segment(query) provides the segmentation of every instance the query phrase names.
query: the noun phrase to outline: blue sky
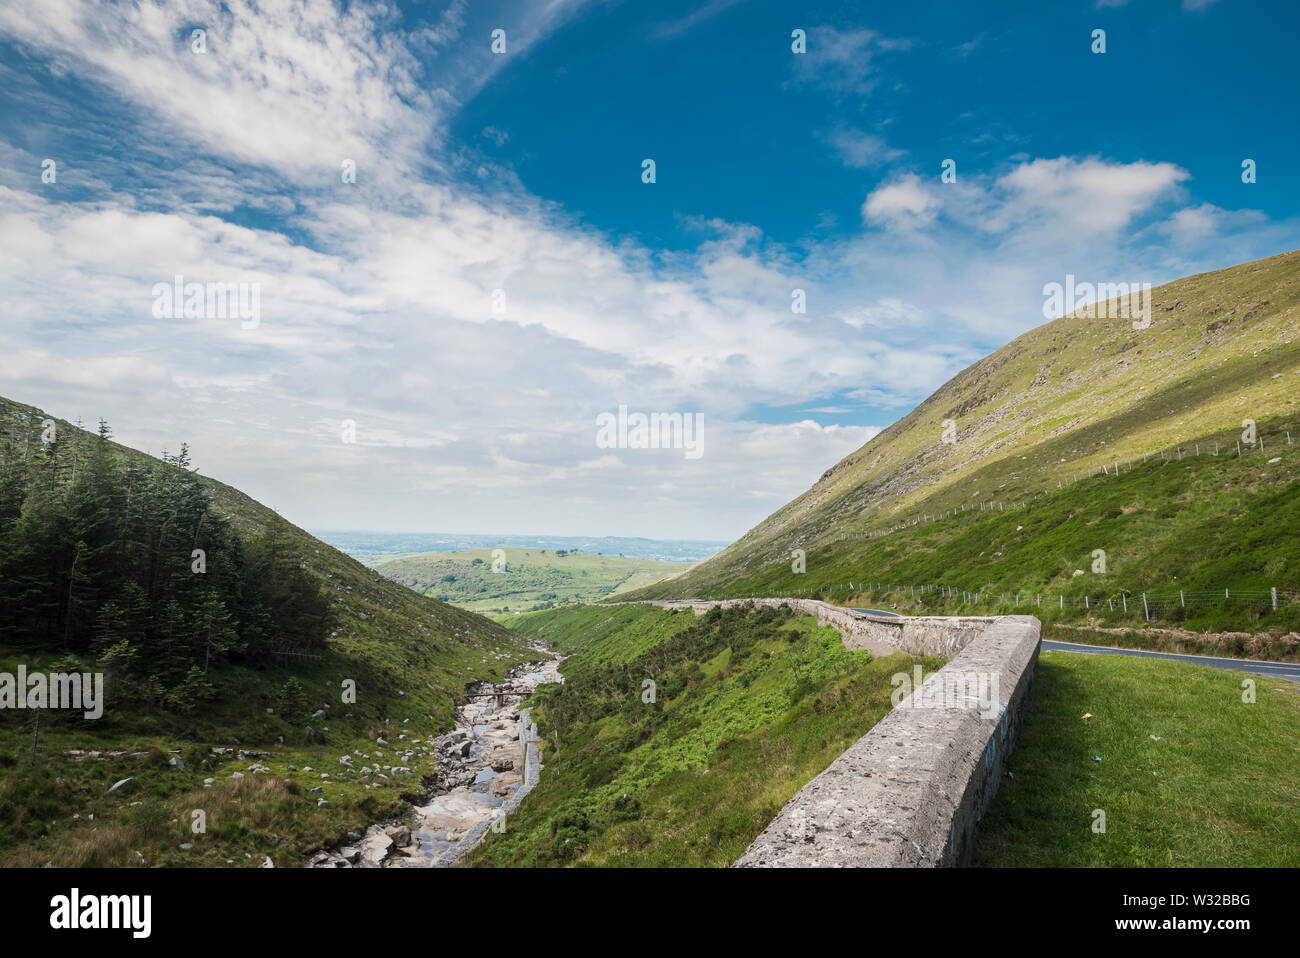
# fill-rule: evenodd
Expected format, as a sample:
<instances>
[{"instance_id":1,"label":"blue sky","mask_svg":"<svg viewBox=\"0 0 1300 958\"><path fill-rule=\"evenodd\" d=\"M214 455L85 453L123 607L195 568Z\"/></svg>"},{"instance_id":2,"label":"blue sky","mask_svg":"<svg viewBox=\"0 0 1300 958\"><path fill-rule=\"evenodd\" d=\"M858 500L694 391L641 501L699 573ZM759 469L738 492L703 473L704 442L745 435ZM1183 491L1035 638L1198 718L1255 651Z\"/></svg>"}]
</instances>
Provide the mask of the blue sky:
<instances>
[{"instance_id":1,"label":"blue sky","mask_svg":"<svg viewBox=\"0 0 1300 958\"><path fill-rule=\"evenodd\" d=\"M1160 282L1296 248L1300 225L1295 42L1300 6L1280 0L1175 0L866 4L710 0L701 3L523 2L86 4L67 0L13 0L0 9L0 276L8 319L0 328L0 392L70 419L108 417L122 441L154 451L188 440L201 467L312 527L734 539L963 368L1043 320L1043 286L1071 274L1094 281ZM619 407L703 416L704 454L598 447L595 418ZM257 283L262 315L251 329L225 316L157 317L154 288L179 274L198 283ZM1242 183L1243 159L1257 162L1257 183ZM645 158L656 161L656 183L641 182ZM1106 31L1106 53L1092 53L1094 29ZM943 160L955 161L956 182L940 181ZM793 30L806 32L806 53L791 50ZM42 182L42 161L55 161L56 182ZM790 311L794 289L806 296L806 313ZM491 50L495 29L505 30L506 53Z\"/></svg>"}]
</instances>

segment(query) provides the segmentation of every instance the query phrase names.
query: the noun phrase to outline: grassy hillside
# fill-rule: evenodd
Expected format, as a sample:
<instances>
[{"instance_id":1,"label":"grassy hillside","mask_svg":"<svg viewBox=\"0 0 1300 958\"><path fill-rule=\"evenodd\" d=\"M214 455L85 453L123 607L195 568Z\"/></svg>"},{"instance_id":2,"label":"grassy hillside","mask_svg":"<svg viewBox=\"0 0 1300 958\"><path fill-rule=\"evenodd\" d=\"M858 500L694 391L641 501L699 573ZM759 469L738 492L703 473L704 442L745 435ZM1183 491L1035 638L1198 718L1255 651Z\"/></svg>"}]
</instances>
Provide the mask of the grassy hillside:
<instances>
[{"instance_id":1,"label":"grassy hillside","mask_svg":"<svg viewBox=\"0 0 1300 958\"><path fill-rule=\"evenodd\" d=\"M399 757L399 734L409 743L446 729L468 683L502 677L512 665L533 657L511 633L487 619L411 592L283 521L270 510L223 483L200 477L199 483L216 512L253 543L272 527L287 540L288 556L328 600L328 635L317 636L312 652L241 664L239 658L213 668L206 681L210 702L166 704L150 700L110 701L103 717L93 722L67 713L45 713L36 729L37 712L6 710L0 715L0 862L35 864L260 864L268 854L279 864L294 864L301 854L388 810L400 809L402 792L416 792L434 761L421 754ZM21 628L8 630L0 644L0 669L103 671L92 654L70 655L27 636ZM7 442L11 472L39 454L32 442L32 427L53 416L9 400L0 400L0 443ZM339 755L356 749L411 771L367 779L338 763ZM55 418L60 444L85 456L97 438ZM112 442L112 454L123 468L178 469ZM196 836L188 826L193 808L208 809L208 832ZM134 786L108 795L109 786L123 778L135 778ZM343 701L343 681L355 682L356 702ZM387 753L375 744L384 735L394 740ZM207 558L214 571L227 557L213 554ZM172 755L185 764L183 770L167 764Z\"/></svg>"},{"instance_id":2,"label":"grassy hillside","mask_svg":"<svg viewBox=\"0 0 1300 958\"><path fill-rule=\"evenodd\" d=\"M570 550L505 548L500 562L492 549L410 555L375 565L377 572L420 593L480 613L505 613L534 611L562 605L595 602L615 594L654 583L690 568L691 563L675 563L584 553Z\"/></svg>"},{"instance_id":3,"label":"grassy hillside","mask_svg":"<svg viewBox=\"0 0 1300 958\"><path fill-rule=\"evenodd\" d=\"M1293 682L1167 661L1048 652L1039 656L1037 704L1009 761L1009 772L979 830L973 864L1002 867L1295 867L1300 864L1300 767L1300 697ZM1243 701L1243 681L1255 683L1254 701ZM1097 809L1105 814L1105 831L1093 830Z\"/></svg>"},{"instance_id":4,"label":"grassy hillside","mask_svg":"<svg viewBox=\"0 0 1300 958\"><path fill-rule=\"evenodd\" d=\"M628 597L708 597L841 587L836 601L854 600L845 584L948 585L969 593L1062 593L1080 600L1072 618L1087 618L1096 600L1148 591L1270 589L1300 594L1300 568L1286 531L1296 529L1300 436L1300 254L1294 252L1169 284L1153 291L1153 324L1136 331L1128 319L1097 318L1095 308L1040 326L954 377L920 406L825 473L813 487L722 552L681 577L637 591ZM1225 608L1195 610L1206 627L1295 628L1294 610L1279 617L1230 603ZM1236 449L1248 418L1265 444ZM914 600L908 591L907 606L939 609L931 592ZM1093 549L1107 552L1107 572L1092 574ZM806 550L806 574L791 571L791 553ZM946 420L956 424L956 443L943 441ZM903 605L902 592L888 600Z\"/></svg>"},{"instance_id":5,"label":"grassy hillside","mask_svg":"<svg viewBox=\"0 0 1300 958\"><path fill-rule=\"evenodd\" d=\"M692 613L631 605L558 610L519 616L510 624L522 634L551 643L569 656L561 667L566 682L542 688L533 700L546 765L539 784L507 822L505 833L491 834L467 859L469 865L726 866L738 857L794 793L876 723L890 709L891 676L920 664L928 671L941 667L942 660L896 654L874 662L868 652L846 650L838 632L784 609L717 609L697 619Z\"/></svg>"}]
</instances>

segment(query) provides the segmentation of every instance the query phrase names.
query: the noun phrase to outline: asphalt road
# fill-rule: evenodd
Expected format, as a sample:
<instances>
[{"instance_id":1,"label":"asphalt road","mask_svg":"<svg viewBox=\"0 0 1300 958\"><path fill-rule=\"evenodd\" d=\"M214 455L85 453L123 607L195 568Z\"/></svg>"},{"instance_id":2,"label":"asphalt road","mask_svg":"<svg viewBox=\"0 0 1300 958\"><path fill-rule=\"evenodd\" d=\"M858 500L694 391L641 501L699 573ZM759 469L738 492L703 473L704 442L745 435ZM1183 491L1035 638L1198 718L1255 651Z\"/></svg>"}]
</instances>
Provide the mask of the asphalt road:
<instances>
[{"instance_id":1,"label":"asphalt road","mask_svg":"<svg viewBox=\"0 0 1300 958\"><path fill-rule=\"evenodd\" d=\"M1053 651L1089 654L1118 655L1164 659L1217 668L1242 671L1278 678L1300 683L1300 663L1291 663L1170 653L1044 640L1041 647L1045 651ZM885 616L898 617L899 613L888 611L855 607L855 611Z\"/></svg>"},{"instance_id":2,"label":"asphalt road","mask_svg":"<svg viewBox=\"0 0 1300 958\"><path fill-rule=\"evenodd\" d=\"M1044 640L1041 647L1045 651L1054 651L1090 654L1121 655L1164 659L1217 668L1244 671L1300 683L1300 664L1279 662L1158 652Z\"/></svg>"}]
</instances>

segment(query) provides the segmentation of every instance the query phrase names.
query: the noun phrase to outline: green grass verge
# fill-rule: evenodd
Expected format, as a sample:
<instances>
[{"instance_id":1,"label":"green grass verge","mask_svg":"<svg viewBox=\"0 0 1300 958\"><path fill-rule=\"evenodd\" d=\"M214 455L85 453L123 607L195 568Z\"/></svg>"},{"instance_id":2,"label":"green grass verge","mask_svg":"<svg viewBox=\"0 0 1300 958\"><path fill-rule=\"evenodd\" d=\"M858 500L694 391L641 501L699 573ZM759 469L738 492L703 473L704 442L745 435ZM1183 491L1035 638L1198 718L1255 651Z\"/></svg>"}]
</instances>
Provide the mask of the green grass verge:
<instances>
[{"instance_id":1,"label":"green grass verge","mask_svg":"<svg viewBox=\"0 0 1300 958\"><path fill-rule=\"evenodd\" d=\"M1038 663L1036 706L1009 761L1009 773L980 826L972 863L978 866L1239 867L1300 865L1300 687L1284 681L1192 665L1114 656L1043 652ZM1256 681L1256 702L1244 703L1242 681ZM1105 833L1093 832L1096 809L1105 813Z\"/></svg>"}]
</instances>

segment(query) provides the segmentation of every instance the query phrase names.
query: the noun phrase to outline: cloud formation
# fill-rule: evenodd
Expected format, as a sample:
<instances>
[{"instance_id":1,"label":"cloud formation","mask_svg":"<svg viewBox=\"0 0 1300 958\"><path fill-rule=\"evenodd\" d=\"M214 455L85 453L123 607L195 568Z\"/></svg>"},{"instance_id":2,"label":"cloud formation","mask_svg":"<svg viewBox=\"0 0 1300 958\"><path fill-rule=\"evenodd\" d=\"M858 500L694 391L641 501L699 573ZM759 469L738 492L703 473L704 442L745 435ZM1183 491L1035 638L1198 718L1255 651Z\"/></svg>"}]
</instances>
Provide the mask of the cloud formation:
<instances>
[{"instance_id":1,"label":"cloud formation","mask_svg":"<svg viewBox=\"0 0 1300 958\"><path fill-rule=\"evenodd\" d=\"M899 166L908 154L865 132L840 127L828 145L852 169L889 171L861 192L862 229L811 248L781 247L752 224L699 219L693 249L672 252L603 231L523 189L513 176L447 135L448 120L508 63L488 50L489 26L506 14L455 0L412 24L382 4L267 3L87 4L17 0L0 9L0 32L101 104L121 147L93 157L60 156L60 182L40 182L40 156L18 143L0 144L0 278L11 320L0 331L2 392L70 418L109 418L121 440L155 452L188 439L204 471L237 485L309 527L732 538L786 501L887 424L851 415L865 406L899 416L961 368L1040 320L1041 286L1065 273L1145 270L1153 283L1173 278L1212 248L1242 250L1272 239L1265 216L1187 201L1188 171L1163 160L1120 162L1099 157L1023 157L949 185ZM867 30L811 30L802 80L833 95L870 92L880 78L880 54L904 54L910 45ZM690 461L677 450L599 449L595 417L619 407L703 415L706 454ZM250 329L233 317L155 318L152 288L177 276L198 283L257 283L262 316ZM583 11L577 2L538 2L509 9L508 41L521 55ZM142 136L168 163L142 163L129 136ZM503 148L509 134L478 125L474 137ZM206 54L191 47L196 23L208 30ZM343 158L356 161L356 183L339 176Z\"/></svg>"}]
</instances>

